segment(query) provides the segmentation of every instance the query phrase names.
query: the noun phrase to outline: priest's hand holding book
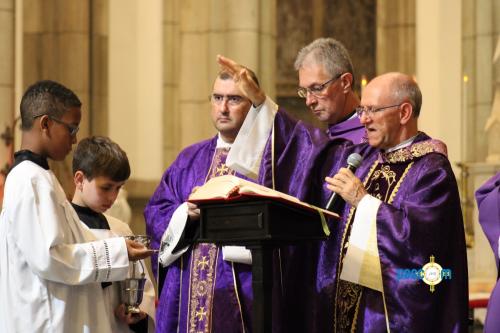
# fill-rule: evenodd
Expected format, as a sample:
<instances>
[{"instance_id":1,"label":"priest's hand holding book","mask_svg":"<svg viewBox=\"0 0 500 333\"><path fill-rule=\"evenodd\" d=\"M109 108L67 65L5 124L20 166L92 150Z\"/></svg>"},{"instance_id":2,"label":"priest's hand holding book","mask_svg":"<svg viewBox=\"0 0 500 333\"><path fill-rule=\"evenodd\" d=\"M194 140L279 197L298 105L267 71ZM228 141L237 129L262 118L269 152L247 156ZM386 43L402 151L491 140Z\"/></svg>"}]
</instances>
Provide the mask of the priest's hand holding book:
<instances>
[{"instance_id":1,"label":"priest's hand holding book","mask_svg":"<svg viewBox=\"0 0 500 333\"><path fill-rule=\"evenodd\" d=\"M200 210L197 205L197 204L189 202L187 202L188 214L189 220L192 221L198 221L200 218ZM192 195L199 187L200 186L195 186L192 190L190 195Z\"/></svg>"}]
</instances>

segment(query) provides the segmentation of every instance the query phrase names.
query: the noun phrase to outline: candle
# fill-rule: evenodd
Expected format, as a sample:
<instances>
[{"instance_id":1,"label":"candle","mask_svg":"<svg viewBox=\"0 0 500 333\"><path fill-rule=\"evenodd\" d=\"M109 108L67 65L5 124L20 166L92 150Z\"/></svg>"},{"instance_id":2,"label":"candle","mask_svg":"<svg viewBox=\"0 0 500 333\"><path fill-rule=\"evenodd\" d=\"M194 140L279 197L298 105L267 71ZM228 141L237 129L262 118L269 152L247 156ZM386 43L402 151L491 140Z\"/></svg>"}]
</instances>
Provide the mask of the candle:
<instances>
[{"instance_id":1,"label":"candle","mask_svg":"<svg viewBox=\"0 0 500 333\"><path fill-rule=\"evenodd\" d=\"M467 128L466 130L467 116L468 107L467 102L467 88L469 79L467 74L463 74L462 91L462 103L461 130L461 139L462 137L461 147L460 152L461 150L461 160L464 161L466 160L465 151L466 153L466 140L467 134L466 136Z\"/></svg>"},{"instance_id":2,"label":"candle","mask_svg":"<svg viewBox=\"0 0 500 333\"><path fill-rule=\"evenodd\" d=\"M362 95L362 93L364 88L367 84L368 80L367 82L367 78L366 75L362 75L361 78L361 91L360 91Z\"/></svg>"}]
</instances>

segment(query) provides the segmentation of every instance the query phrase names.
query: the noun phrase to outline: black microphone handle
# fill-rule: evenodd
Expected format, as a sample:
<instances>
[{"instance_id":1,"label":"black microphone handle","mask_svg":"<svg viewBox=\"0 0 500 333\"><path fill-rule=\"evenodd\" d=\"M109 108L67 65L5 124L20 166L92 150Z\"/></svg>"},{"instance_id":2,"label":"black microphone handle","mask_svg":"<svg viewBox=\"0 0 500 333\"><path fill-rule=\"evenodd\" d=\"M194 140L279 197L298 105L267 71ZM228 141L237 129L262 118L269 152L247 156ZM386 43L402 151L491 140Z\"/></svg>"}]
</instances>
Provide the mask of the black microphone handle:
<instances>
[{"instance_id":1,"label":"black microphone handle","mask_svg":"<svg viewBox=\"0 0 500 333\"><path fill-rule=\"evenodd\" d=\"M340 203L344 201L342 197L338 194L335 192L333 192L326 205L325 209L329 211L337 213L335 210ZM357 168L354 166L348 163L347 167L351 172L355 173L355 172Z\"/></svg>"}]
</instances>

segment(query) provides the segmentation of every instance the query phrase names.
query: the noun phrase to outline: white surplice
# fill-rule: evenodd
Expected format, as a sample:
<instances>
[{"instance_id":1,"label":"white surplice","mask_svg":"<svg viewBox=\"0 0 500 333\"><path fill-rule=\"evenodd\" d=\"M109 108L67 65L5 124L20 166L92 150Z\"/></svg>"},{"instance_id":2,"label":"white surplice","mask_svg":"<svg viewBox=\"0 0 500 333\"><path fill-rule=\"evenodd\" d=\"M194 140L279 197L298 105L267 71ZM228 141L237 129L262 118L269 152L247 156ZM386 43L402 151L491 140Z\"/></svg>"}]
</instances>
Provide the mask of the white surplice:
<instances>
[{"instance_id":1,"label":"white surplice","mask_svg":"<svg viewBox=\"0 0 500 333\"><path fill-rule=\"evenodd\" d=\"M98 241L89 230L83 227L78 217L53 173L30 161L23 161L11 170L6 180L3 206L0 218L0 332L112 332L100 282L125 280L129 270L129 263L125 241L119 237Z\"/></svg>"},{"instance_id":2,"label":"white surplice","mask_svg":"<svg viewBox=\"0 0 500 333\"><path fill-rule=\"evenodd\" d=\"M134 276L139 276L143 267L144 269L146 281L144 288L143 299L139 307L143 311L148 314L148 332L155 332L155 293L154 286L146 267L144 260L141 260L142 264L137 263L136 266L137 271ZM118 319L113 313L120 303L120 282L113 282L113 284L103 289L104 297L113 332L121 332L119 333L133 332L129 329L128 325ZM105 239L115 237L126 236L133 235L132 231L126 223L106 214L104 214L109 225L110 229L90 229L82 222L82 226L94 234L97 239ZM129 270L129 277L132 277L132 261Z\"/></svg>"}]
</instances>

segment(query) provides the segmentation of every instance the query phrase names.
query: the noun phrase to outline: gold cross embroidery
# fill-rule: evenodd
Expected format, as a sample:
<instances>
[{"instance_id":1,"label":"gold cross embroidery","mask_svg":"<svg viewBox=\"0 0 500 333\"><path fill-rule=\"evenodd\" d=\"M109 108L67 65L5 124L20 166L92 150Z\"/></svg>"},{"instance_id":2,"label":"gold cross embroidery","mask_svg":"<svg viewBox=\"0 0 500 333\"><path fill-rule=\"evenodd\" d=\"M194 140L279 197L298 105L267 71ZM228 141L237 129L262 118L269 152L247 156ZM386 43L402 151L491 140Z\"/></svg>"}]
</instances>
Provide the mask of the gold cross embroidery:
<instances>
[{"instance_id":1,"label":"gold cross embroidery","mask_svg":"<svg viewBox=\"0 0 500 333\"><path fill-rule=\"evenodd\" d=\"M220 176L223 175L227 174L229 170L229 169L226 165L225 163L221 165L222 166L216 168L216 175Z\"/></svg>"},{"instance_id":2,"label":"gold cross embroidery","mask_svg":"<svg viewBox=\"0 0 500 333\"><path fill-rule=\"evenodd\" d=\"M201 266L202 271L203 270L207 267L208 267L209 263L208 259L207 261L207 256L202 256L202 260L199 260L197 264L197 266Z\"/></svg>"},{"instance_id":3,"label":"gold cross embroidery","mask_svg":"<svg viewBox=\"0 0 500 333\"><path fill-rule=\"evenodd\" d=\"M203 320L204 317L206 317L207 313L204 308L205 307L199 307L201 308L197 311L196 310L195 316L198 318L198 322L199 321Z\"/></svg>"}]
</instances>

